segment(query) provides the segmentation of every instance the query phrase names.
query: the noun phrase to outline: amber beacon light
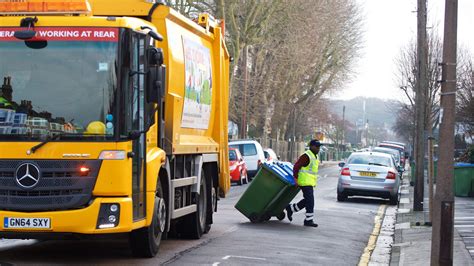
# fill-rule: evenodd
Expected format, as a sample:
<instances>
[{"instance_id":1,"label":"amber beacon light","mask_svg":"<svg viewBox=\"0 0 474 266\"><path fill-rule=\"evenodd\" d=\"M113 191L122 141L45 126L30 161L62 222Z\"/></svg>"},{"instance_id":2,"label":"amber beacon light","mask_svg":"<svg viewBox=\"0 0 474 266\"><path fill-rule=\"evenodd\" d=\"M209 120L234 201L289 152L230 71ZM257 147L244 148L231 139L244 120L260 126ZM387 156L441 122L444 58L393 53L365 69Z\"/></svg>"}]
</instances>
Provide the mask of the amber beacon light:
<instances>
[{"instance_id":1,"label":"amber beacon light","mask_svg":"<svg viewBox=\"0 0 474 266\"><path fill-rule=\"evenodd\" d=\"M90 5L87 0L64 0L60 1L36 0L0 0L0 14L9 14L13 15L20 14L83 14L89 14L91 11Z\"/></svg>"}]
</instances>

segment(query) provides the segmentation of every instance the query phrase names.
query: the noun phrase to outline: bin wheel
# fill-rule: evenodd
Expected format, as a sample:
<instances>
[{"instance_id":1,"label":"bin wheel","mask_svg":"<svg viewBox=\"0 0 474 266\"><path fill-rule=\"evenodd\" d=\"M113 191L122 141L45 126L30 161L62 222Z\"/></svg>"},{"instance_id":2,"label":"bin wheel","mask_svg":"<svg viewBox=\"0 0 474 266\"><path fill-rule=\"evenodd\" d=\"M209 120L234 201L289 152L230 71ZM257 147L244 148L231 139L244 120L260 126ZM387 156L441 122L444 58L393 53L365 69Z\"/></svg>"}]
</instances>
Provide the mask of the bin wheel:
<instances>
[{"instance_id":1,"label":"bin wheel","mask_svg":"<svg viewBox=\"0 0 474 266\"><path fill-rule=\"evenodd\" d=\"M285 219L285 214L286 213L282 212L276 216L279 221L281 221Z\"/></svg>"},{"instance_id":2,"label":"bin wheel","mask_svg":"<svg viewBox=\"0 0 474 266\"><path fill-rule=\"evenodd\" d=\"M267 214L263 216L261 220L262 222L267 221L269 221L271 218L271 216Z\"/></svg>"},{"instance_id":3,"label":"bin wheel","mask_svg":"<svg viewBox=\"0 0 474 266\"><path fill-rule=\"evenodd\" d=\"M249 216L249 220L253 223L258 223L259 221L259 220L256 214L252 213L254 214L252 214Z\"/></svg>"}]
</instances>

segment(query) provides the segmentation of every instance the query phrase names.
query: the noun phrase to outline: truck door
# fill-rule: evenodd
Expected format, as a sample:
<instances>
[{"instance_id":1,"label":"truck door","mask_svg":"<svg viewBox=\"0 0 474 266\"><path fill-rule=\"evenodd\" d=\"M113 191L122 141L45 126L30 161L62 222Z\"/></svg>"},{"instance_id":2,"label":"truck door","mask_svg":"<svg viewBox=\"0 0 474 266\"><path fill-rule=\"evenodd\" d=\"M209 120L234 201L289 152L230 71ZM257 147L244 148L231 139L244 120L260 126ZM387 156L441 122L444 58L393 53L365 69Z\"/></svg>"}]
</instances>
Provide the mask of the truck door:
<instances>
[{"instance_id":1,"label":"truck door","mask_svg":"<svg viewBox=\"0 0 474 266\"><path fill-rule=\"evenodd\" d=\"M138 73L131 76L130 88L131 112L131 124L132 130L145 131L145 112L146 108L145 97L145 76L140 73L145 73L145 63L146 35L136 33L132 33L131 44L131 69L132 73ZM137 139L133 140L133 154L134 154L132 166L133 217L135 221L144 218L146 213L145 210L146 195L145 191L146 185L145 183L146 169L145 161L146 163L146 138L145 134L143 134Z\"/></svg>"}]
</instances>

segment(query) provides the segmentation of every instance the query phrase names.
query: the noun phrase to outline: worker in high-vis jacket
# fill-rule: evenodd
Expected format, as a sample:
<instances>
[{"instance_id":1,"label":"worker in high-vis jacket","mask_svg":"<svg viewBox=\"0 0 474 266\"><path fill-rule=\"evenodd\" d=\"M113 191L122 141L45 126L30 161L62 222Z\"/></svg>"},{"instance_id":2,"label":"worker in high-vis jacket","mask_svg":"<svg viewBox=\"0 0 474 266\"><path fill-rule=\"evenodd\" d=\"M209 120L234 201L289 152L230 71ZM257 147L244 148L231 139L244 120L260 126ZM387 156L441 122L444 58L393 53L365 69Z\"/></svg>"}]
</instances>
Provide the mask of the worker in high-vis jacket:
<instances>
[{"instance_id":1,"label":"worker in high-vis jacket","mask_svg":"<svg viewBox=\"0 0 474 266\"><path fill-rule=\"evenodd\" d=\"M293 175L295 179L295 183L300 187L303 193L303 199L296 203L291 204L286 207L287 216L290 221L292 221L292 216L294 212L298 212L304 208L306 209L306 216L304 222L304 226L316 227L319 225L314 222L314 188L317 184L319 161L318 154L320 150L321 143L317 140L311 140L309 143L309 150L299 157L293 168Z\"/></svg>"}]
</instances>

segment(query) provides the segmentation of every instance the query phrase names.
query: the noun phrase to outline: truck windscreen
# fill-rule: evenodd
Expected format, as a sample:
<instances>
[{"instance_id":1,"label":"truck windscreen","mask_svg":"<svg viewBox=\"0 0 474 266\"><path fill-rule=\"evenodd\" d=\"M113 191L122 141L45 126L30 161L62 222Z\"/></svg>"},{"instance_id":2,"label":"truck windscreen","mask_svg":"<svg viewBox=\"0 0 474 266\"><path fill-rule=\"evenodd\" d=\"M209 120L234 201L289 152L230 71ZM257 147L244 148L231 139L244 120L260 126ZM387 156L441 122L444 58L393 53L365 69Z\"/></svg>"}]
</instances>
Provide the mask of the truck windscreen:
<instances>
[{"instance_id":1,"label":"truck windscreen","mask_svg":"<svg viewBox=\"0 0 474 266\"><path fill-rule=\"evenodd\" d=\"M37 28L37 33L34 39L27 42L16 39L13 34L16 29L10 28L0 28L0 141L48 139L56 135L67 136L73 136L78 139L91 140L113 140L117 119L115 118L117 81L117 68L118 30L110 28ZM35 46L35 42L43 44Z\"/></svg>"}]
</instances>

